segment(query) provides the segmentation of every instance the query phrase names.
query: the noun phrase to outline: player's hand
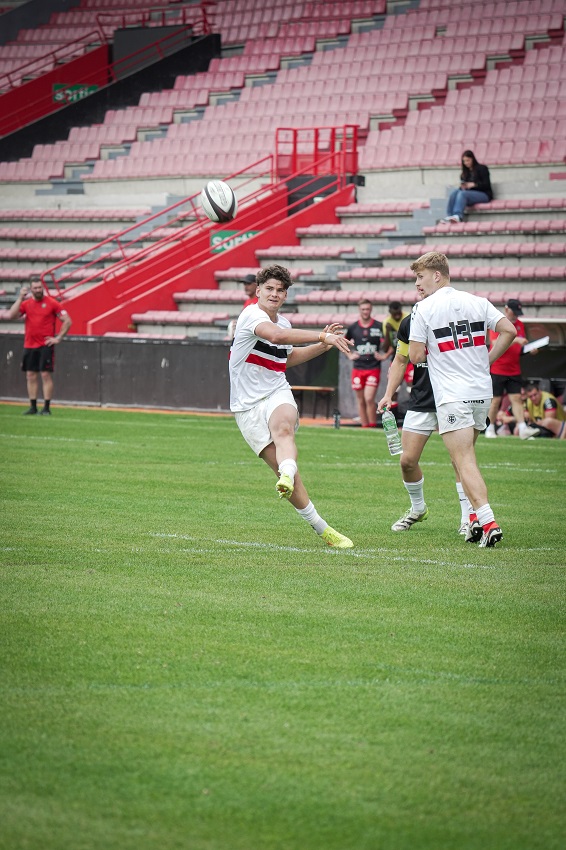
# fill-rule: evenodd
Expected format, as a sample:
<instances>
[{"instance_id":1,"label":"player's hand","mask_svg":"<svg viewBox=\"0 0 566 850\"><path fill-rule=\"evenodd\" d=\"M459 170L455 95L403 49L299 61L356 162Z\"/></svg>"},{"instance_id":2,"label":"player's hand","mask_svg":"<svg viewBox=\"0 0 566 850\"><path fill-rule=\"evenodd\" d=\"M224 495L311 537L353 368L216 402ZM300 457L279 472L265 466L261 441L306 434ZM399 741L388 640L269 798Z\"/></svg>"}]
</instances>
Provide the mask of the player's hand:
<instances>
[{"instance_id":1,"label":"player's hand","mask_svg":"<svg viewBox=\"0 0 566 850\"><path fill-rule=\"evenodd\" d=\"M377 403L377 411L382 414L384 410L389 408L392 402L391 397L386 395Z\"/></svg>"},{"instance_id":2,"label":"player's hand","mask_svg":"<svg viewBox=\"0 0 566 850\"><path fill-rule=\"evenodd\" d=\"M354 344L352 340L346 340L342 333L335 333L331 331L327 331L328 335L325 341L326 345L334 346L345 354L350 356L350 349Z\"/></svg>"},{"instance_id":3,"label":"player's hand","mask_svg":"<svg viewBox=\"0 0 566 850\"><path fill-rule=\"evenodd\" d=\"M53 346L59 343L60 342L59 338L50 336L51 337L46 337L45 341L45 345L49 346Z\"/></svg>"},{"instance_id":4,"label":"player's hand","mask_svg":"<svg viewBox=\"0 0 566 850\"><path fill-rule=\"evenodd\" d=\"M28 294L30 290L29 286L24 284L21 288L20 291L20 297L25 298L27 294Z\"/></svg>"},{"instance_id":5,"label":"player's hand","mask_svg":"<svg viewBox=\"0 0 566 850\"><path fill-rule=\"evenodd\" d=\"M329 324L324 328L324 332L339 335L344 333L343 325L337 322Z\"/></svg>"}]
</instances>

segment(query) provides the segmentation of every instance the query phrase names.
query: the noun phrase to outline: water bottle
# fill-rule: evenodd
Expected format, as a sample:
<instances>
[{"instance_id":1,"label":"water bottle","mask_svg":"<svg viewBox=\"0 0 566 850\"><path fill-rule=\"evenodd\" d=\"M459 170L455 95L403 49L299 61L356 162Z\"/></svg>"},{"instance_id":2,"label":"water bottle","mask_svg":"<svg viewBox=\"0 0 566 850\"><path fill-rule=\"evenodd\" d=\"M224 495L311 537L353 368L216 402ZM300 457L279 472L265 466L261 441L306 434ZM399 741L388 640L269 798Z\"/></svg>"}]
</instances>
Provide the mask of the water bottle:
<instances>
[{"instance_id":1,"label":"water bottle","mask_svg":"<svg viewBox=\"0 0 566 850\"><path fill-rule=\"evenodd\" d=\"M340 428L341 420L341 415L339 410L335 409L333 416L334 422L334 426L335 430Z\"/></svg>"},{"instance_id":2,"label":"water bottle","mask_svg":"<svg viewBox=\"0 0 566 850\"><path fill-rule=\"evenodd\" d=\"M387 409L382 412L382 425L387 441L390 454L394 456L402 453L402 449L401 436L399 432L395 415L389 410Z\"/></svg>"}]
</instances>

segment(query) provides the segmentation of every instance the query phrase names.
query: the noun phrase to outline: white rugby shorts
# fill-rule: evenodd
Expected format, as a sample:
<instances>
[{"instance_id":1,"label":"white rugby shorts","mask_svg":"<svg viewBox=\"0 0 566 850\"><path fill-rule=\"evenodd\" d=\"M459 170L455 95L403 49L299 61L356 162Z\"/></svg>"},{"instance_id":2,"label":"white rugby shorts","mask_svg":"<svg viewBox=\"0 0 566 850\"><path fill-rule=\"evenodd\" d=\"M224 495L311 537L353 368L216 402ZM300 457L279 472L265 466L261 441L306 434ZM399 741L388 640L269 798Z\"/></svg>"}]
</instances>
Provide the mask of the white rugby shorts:
<instances>
[{"instance_id":1,"label":"white rugby shorts","mask_svg":"<svg viewBox=\"0 0 566 850\"><path fill-rule=\"evenodd\" d=\"M406 412L403 423L403 431L407 431L429 436L434 431L438 431L438 422L436 413L431 411L416 411L410 410Z\"/></svg>"},{"instance_id":2,"label":"white rugby shorts","mask_svg":"<svg viewBox=\"0 0 566 850\"><path fill-rule=\"evenodd\" d=\"M486 422L491 402L491 397L477 400L453 401L438 405L437 410L439 434L471 427L478 431L483 431L486 427Z\"/></svg>"},{"instance_id":3,"label":"white rugby shorts","mask_svg":"<svg viewBox=\"0 0 566 850\"><path fill-rule=\"evenodd\" d=\"M261 401L252 408L248 410L235 413L235 420L242 435L255 454L259 455L267 445L274 441L269 429L269 419L276 408L284 404L292 405L297 412L295 431L299 426L298 408L291 389L285 389L274 393Z\"/></svg>"}]
</instances>

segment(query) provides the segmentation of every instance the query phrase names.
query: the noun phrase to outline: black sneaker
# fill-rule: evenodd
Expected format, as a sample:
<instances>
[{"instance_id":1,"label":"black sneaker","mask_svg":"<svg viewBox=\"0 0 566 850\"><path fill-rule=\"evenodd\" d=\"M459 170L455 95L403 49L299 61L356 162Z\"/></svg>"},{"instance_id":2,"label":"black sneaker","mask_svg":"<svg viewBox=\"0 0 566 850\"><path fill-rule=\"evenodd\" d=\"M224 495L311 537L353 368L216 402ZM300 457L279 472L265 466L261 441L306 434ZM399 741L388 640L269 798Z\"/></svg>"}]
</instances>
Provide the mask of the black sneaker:
<instances>
[{"instance_id":1,"label":"black sneaker","mask_svg":"<svg viewBox=\"0 0 566 850\"><path fill-rule=\"evenodd\" d=\"M490 547L495 547L496 544L501 541L503 534L501 529L498 525L493 525L488 531L483 533L481 540L479 543L479 547L483 548Z\"/></svg>"},{"instance_id":2,"label":"black sneaker","mask_svg":"<svg viewBox=\"0 0 566 850\"><path fill-rule=\"evenodd\" d=\"M481 525L477 519L469 523L467 533L465 538L466 542L476 543L480 541L482 537L483 533L483 529Z\"/></svg>"},{"instance_id":3,"label":"black sneaker","mask_svg":"<svg viewBox=\"0 0 566 850\"><path fill-rule=\"evenodd\" d=\"M51 415L51 413L50 409L42 408L39 412L40 415Z\"/></svg>"},{"instance_id":4,"label":"black sneaker","mask_svg":"<svg viewBox=\"0 0 566 850\"><path fill-rule=\"evenodd\" d=\"M24 411L23 415L37 415L38 413L37 409L32 407L30 407L25 411Z\"/></svg>"}]
</instances>

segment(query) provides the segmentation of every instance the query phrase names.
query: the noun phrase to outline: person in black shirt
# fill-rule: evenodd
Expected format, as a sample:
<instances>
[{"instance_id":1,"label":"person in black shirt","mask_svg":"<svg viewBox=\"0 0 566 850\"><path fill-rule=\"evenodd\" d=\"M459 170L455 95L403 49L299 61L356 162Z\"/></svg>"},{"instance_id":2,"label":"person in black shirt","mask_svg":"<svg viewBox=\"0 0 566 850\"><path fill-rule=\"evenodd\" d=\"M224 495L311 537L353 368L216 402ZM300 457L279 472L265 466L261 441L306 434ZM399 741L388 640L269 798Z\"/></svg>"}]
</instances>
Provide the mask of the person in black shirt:
<instances>
[{"instance_id":1,"label":"person in black shirt","mask_svg":"<svg viewBox=\"0 0 566 850\"><path fill-rule=\"evenodd\" d=\"M424 500L424 478L419 462L425 445L433 432L438 429L435 402L426 362L415 365L413 380L408 409L405 415L402 432L402 451L400 463L403 481L411 501L411 508L396 522L391 527L392 531L409 531L413 524L427 520L429 511ZM389 371L385 394L376 407L380 413L391 406L393 397L403 380L409 359L409 340L411 315L402 320L397 333L397 350ZM472 509L464 493L463 488L456 469L456 484L461 510L461 523L458 532L465 536L468 530L469 515ZM413 312L419 306L415 305Z\"/></svg>"},{"instance_id":2,"label":"person in black shirt","mask_svg":"<svg viewBox=\"0 0 566 850\"><path fill-rule=\"evenodd\" d=\"M448 202L446 216L442 221L456 223L463 221L465 208L480 203L487 203L493 199L493 191L491 186L489 170L485 165L478 163L473 152L467 149L462 156L462 170L460 178L460 187L451 192Z\"/></svg>"},{"instance_id":3,"label":"person in black shirt","mask_svg":"<svg viewBox=\"0 0 566 850\"><path fill-rule=\"evenodd\" d=\"M347 355L353 362L351 385L356 397L361 425L366 428L376 428L376 406L375 402L380 378L381 363L387 355L380 351L383 341L383 330L382 323L372 317L372 303L367 299L362 299L359 303L359 319L347 328L345 335L346 340L352 340L354 344L352 352Z\"/></svg>"}]
</instances>

